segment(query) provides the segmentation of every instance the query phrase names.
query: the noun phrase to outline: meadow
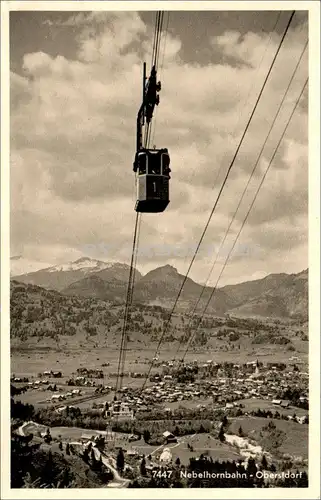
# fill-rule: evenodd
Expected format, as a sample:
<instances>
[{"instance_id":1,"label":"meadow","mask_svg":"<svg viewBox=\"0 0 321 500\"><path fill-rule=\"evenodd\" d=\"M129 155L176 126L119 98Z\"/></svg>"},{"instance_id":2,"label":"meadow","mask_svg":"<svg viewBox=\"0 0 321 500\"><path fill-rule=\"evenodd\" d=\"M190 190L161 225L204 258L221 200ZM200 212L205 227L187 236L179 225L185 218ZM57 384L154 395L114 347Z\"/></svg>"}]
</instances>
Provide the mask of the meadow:
<instances>
[{"instance_id":1,"label":"meadow","mask_svg":"<svg viewBox=\"0 0 321 500\"><path fill-rule=\"evenodd\" d=\"M275 424L277 430L282 431L282 443L278 448L278 452L282 454L288 454L292 456L298 456L307 459L308 457L309 425L302 425L296 422L274 419L270 419L255 417L245 417L241 416L233 419L229 428L229 433L236 434L241 426L246 437L253 438L258 444L262 445L262 437L259 432L271 421Z\"/></svg>"},{"instance_id":2,"label":"meadow","mask_svg":"<svg viewBox=\"0 0 321 500\"><path fill-rule=\"evenodd\" d=\"M306 410L301 408L290 406L287 408L282 408L281 406L272 404L271 401L258 398L253 398L249 399L239 400L238 402L244 405L243 411L248 412L255 411L259 409L267 411L269 410L274 412L277 411L282 415L289 415L293 416L294 414L299 417L307 414L309 412Z\"/></svg>"},{"instance_id":3,"label":"meadow","mask_svg":"<svg viewBox=\"0 0 321 500\"><path fill-rule=\"evenodd\" d=\"M92 347L68 349L50 349L44 351L35 345L33 349L12 349L11 354L11 372L18 376L35 376L40 372L47 370L62 371L63 375L69 378L78 368L85 367L89 369L101 369L104 373L104 383L108 385L109 373L117 372L119 352L119 347ZM290 352L282 346L267 345L245 350L221 351L214 347L200 349L189 352L185 358L186 362L196 360L200 363L205 362L210 359L214 362L220 363L224 362L243 363L257 359L263 363L274 362L288 362L292 355L298 355L306 367L308 363L308 353L300 351ZM150 363L155 353L157 345L156 343L150 343L148 348L142 348L136 345L129 345L126 355L126 372L147 372ZM161 349L159 355L160 362L174 359L177 349L173 348ZM106 367L102 367L106 363L110 364ZM156 366L152 371L158 371Z\"/></svg>"}]
</instances>

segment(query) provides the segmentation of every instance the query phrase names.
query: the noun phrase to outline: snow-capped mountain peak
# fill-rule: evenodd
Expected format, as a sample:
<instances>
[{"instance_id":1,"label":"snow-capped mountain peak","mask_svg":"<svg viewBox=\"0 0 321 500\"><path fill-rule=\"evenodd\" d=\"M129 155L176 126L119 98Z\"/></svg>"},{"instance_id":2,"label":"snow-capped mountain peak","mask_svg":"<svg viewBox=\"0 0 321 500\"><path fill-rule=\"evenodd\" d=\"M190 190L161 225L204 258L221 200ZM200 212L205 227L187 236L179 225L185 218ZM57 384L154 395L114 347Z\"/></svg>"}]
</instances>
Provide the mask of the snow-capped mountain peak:
<instances>
[{"instance_id":1,"label":"snow-capped mountain peak","mask_svg":"<svg viewBox=\"0 0 321 500\"><path fill-rule=\"evenodd\" d=\"M19 281L43 287L44 288L60 291L64 290L72 284L96 275L99 277L109 281L122 281L127 282L129 274L130 266L115 262L106 262L92 258L86 257L81 258L72 262L51 266L44 269L19 276Z\"/></svg>"},{"instance_id":2,"label":"snow-capped mountain peak","mask_svg":"<svg viewBox=\"0 0 321 500\"><path fill-rule=\"evenodd\" d=\"M74 271L78 271L97 272L112 266L113 264L86 257L83 257L73 262L55 266L48 269L48 272L55 272Z\"/></svg>"}]
</instances>

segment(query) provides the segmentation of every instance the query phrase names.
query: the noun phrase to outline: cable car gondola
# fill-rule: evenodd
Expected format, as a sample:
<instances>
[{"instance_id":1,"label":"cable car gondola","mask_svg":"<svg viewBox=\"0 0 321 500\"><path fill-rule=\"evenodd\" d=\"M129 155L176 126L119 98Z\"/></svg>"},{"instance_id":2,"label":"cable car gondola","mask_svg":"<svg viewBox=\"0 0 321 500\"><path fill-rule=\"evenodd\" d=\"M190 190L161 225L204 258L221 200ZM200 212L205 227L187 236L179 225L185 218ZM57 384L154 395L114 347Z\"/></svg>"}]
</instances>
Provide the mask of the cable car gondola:
<instances>
[{"instance_id":1,"label":"cable car gondola","mask_svg":"<svg viewBox=\"0 0 321 500\"><path fill-rule=\"evenodd\" d=\"M142 149L135 155L134 170L137 175L136 179L137 193L137 199L135 207L136 212L155 213L163 212L169 204L169 195L170 163L170 159L167 148L161 149Z\"/></svg>"},{"instance_id":2,"label":"cable car gondola","mask_svg":"<svg viewBox=\"0 0 321 500\"><path fill-rule=\"evenodd\" d=\"M150 77L146 85L146 63L144 63L143 70L143 101L138 113L137 118L136 152L133 170L136 174L137 199L135 207L135 212L148 213L159 213L164 211L169 203L170 159L167 148L157 149L149 149L149 129L152 118L154 108L159 102L159 98L158 93L161 88L161 82L157 82L157 72L154 64L152 68ZM143 147L142 134L145 118L147 123L147 127L144 146Z\"/></svg>"}]
</instances>

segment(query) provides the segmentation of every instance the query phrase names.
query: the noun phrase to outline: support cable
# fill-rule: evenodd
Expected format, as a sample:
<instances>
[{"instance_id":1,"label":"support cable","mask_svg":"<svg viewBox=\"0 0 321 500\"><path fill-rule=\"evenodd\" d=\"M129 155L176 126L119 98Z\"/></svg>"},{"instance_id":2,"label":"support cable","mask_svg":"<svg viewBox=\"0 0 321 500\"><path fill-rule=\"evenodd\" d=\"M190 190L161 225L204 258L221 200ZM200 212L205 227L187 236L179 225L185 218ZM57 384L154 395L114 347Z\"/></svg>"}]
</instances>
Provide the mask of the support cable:
<instances>
[{"instance_id":1,"label":"support cable","mask_svg":"<svg viewBox=\"0 0 321 500\"><path fill-rule=\"evenodd\" d=\"M153 358L156 357L169 325L173 314L189 274L207 230L220 198L228 178L246 134L248 130L268 80L274 66L276 60L295 14L293 10L290 17L275 54L258 96L239 143L221 187L216 200L202 234L192 259L177 296L159 341ZM152 359L140 392L141 394L145 387L153 366L153 360Z\"/></svg>"}]
</instances>

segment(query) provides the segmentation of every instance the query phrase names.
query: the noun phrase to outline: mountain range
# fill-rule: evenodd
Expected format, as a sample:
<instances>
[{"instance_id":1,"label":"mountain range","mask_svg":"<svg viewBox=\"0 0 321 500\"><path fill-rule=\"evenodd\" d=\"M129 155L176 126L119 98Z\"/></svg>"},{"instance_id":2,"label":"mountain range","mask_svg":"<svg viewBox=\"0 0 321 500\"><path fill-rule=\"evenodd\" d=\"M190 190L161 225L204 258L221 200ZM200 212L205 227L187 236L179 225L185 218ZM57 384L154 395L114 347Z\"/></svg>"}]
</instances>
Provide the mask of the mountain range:
<instances>
[{"instance_id":1,"label":"mountain range","mask_svg":"<svg viewBox=\"0 0 321 500\"><path fill-rule=\"evenodd\" d=\"M225 286L214 291L211 287L204 287L187 277L176 307L178 311L193 310L195 304L202 293L201 299L197 310L202 312L207 304L207 313L219 315L232 314L240 316L289 317L308 318L308 269L296 274L272 274L258 280ZM71 263L50 267L14 277L16 281L35 285L60 292L64 295L73 296L90 297L122 304L126 296L130 266L122 263L109 263L85 257ZM185 277L169 264L148 272L144 277L139 271L135 269L135 285L133 301L137 303L171 308L181 288Z\"/></svg>"}]
</instances>

